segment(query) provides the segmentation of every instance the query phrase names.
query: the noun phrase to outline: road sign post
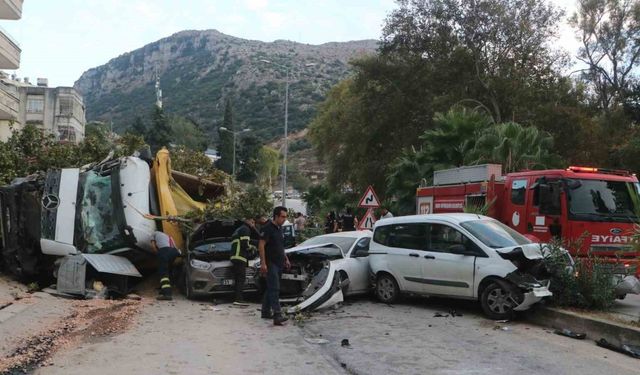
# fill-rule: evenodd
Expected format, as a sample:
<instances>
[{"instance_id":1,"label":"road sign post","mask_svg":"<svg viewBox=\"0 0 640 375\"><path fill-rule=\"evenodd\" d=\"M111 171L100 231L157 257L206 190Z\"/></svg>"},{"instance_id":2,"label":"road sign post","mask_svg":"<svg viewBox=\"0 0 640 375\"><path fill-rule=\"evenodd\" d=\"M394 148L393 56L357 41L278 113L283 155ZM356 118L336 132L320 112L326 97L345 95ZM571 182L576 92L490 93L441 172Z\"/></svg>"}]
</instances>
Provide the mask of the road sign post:
<instances>
[{"instance_id":1,"label":"road sign post","mask_svg":"<svg viewBox=\"0 0 640 375\"><path fill-rule=\"evenodd\" d=\"M372 230L375 222L376 221L374 213L374 209L380 207L380 201L375 192L372 186L369 186L360 200L358 206L362 208L367 208L365 215L361 219L358 224L358 229L361 230L367 229Z\"/></svg>"}]
</instances>

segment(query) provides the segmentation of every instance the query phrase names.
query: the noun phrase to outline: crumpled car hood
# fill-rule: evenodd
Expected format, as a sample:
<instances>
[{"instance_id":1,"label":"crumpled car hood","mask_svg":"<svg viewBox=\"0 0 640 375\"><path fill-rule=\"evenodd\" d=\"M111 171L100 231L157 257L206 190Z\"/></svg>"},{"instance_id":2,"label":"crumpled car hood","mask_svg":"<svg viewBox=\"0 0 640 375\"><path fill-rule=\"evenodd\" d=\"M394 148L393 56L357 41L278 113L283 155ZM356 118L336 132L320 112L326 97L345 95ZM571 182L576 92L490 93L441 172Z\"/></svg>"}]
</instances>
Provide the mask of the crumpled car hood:
<instances>
[{"instance_id":1,"label":"crumpled car hood","mask_svg":"<svg viewBox=\"0 0 640 375\"><path fill-rule=\"evenodd\" d=\"M532 243L530 244L520 245L509 247L494 249L499 253L503 254L507 254L518 250L518 248L522 250L522 254L528 259L532 260L543 259L543 255L541 251L541 245L538 243Z\"/></svg>"}]
</instances>

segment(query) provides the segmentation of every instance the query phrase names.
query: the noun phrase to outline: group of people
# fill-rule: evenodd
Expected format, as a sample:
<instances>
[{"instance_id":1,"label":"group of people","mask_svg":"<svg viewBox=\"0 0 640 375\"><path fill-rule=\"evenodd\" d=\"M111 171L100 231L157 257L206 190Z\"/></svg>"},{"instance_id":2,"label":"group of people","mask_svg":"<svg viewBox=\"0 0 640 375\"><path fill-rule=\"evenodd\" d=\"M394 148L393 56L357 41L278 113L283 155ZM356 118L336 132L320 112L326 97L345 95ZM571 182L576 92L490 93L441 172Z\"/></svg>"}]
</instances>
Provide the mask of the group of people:
<instances>
[{"instance_id":1,"label":"group of people","mask_svg":"<svg viewBox=\"0 0 640 375\"><path fill-rule=\"evenodd\" d=\"M324 230L326 234L344 231L355 231L358 226L358 219L353 213L351 208L347 207L344 213L337 218L335 211L330 211L327 215L325 221L325 226ZM393 217L393 215L386 207L382 207L380 211L379 219L383 219Z\"/></svg>"},{"instance_id":2,"label":"group of people","mask_svg":"<svg viewBox=\"0 0 640 375\"><path fill-rule=\"evenodd\" d=\"M235 282L235 304L244 304L242 294L246 278L246 269L251 253L256 250L251 238L258 238L258 245L257 250L260 257L260 273L266 284L266 288L262 301L261 318L266 319L273 319L273 325L281 326L289 319L283 315L279 300L280 279L283 270L290 268L289 260L285 253L283 226L289 213L285 207L279 206L274 208L271 220L265 220L261 217L251 217L243 219L243 224L236 229L232 236L232 255L230 259L232 263ZM172 300L172 289L170 275L171 266L177 257L181 256L180 250L176 248L172 238L163 232L157 231L151 241L152 247L156 253L158 261L158 270L160 277L160 291L157 300Z\"/></svg>"},{"instance_id":3,"label":"group of people","mask_svg":"<svg viewBox=\"0 0 640 375\"><path fill-rule=\"evenodd\" d=\"M251 239L258 239L257 251L260 257L260 273L266 284L266 288L262 301L261 318L266 319L273 319L274 325L283 325L288 319L283 315L279 300L280 280L283 270L290 268L290 262L285 252L284 235L282 227L288 216L288 212L285 207L279 206L274 208L272 218L268 220L261 216L243 218L243 224L236 229L232 236L232 254L230 258L233 265L233 271L235 282L235 304L244 304L243 291L246 279L246 268L256 249ZM160 290L157 300L172 300L171 267L177 257L182 255L171 237L163 232L157 231L150 242L157 256L160 279ZM340 231L355 231L358 225L358 219L354 215L351 208L347 208L343 214L338 218L333 210L327 216L325 226L325 233L332 233ZM297 213L294 223L297 230L304 230L306 220L302 213ZM379 218L386 218L393 217L386 207L382 207Z\"/></svg>"}]
</instances>

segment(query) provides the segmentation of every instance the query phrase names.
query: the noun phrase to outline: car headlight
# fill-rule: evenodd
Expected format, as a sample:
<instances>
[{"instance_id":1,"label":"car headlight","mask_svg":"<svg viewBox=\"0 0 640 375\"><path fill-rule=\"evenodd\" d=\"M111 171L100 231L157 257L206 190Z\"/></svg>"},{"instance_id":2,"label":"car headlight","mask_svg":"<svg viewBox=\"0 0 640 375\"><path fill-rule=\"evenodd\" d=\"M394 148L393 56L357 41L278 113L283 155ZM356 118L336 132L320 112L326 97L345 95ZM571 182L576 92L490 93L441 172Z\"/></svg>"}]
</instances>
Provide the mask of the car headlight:
<instances>
[{"instance_id":1,"label":"car headlight","mask_svg":"<svg viewBox=\"0 0 640 375\"><path fill-rule=\"evenodd\" d=\"M213 266L209 263L202 261L194 259L193 258L190 262L190 266L195 269L202 270L206 271L211 269L212 267Z\"/></svg>"}]
</instances>

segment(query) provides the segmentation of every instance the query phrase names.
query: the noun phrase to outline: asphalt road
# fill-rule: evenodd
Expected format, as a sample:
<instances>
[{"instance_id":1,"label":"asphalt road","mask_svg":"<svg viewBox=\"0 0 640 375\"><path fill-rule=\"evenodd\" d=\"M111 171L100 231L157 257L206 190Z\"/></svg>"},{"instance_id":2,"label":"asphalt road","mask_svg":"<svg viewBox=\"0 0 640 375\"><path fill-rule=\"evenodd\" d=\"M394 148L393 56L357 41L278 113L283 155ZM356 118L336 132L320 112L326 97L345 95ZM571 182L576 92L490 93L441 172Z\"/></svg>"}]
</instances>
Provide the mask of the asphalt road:
<instances>
[{"instance_id":1,"label":"asphalt road","mask_svg":"<svg viewBox=\"0 0 640 375\"><path fill-rule=\"evenodd\" d=\"M257 303L243 309L224 304L214 306L209 302L192 302L179 297L172 303L151 302L145 305L133 326L123 333L88 340L70 348L60 348L48 362L53 364L36 370L34 374L183 374L493 374L638 374L639 360L597 347L590 339L579 341L556 335L544 329L521 322L498 323L484 318L472 302L415 298L393 306L372 302L367 297L350 301L340 308L315 314L302 322L302 326L273 327L270 322L260 319ZM437 311L447 316L452 308L464 316L434 317ZM349 346L340 345L345 338L349 341Z\"/></svg>"}]
</instances>

